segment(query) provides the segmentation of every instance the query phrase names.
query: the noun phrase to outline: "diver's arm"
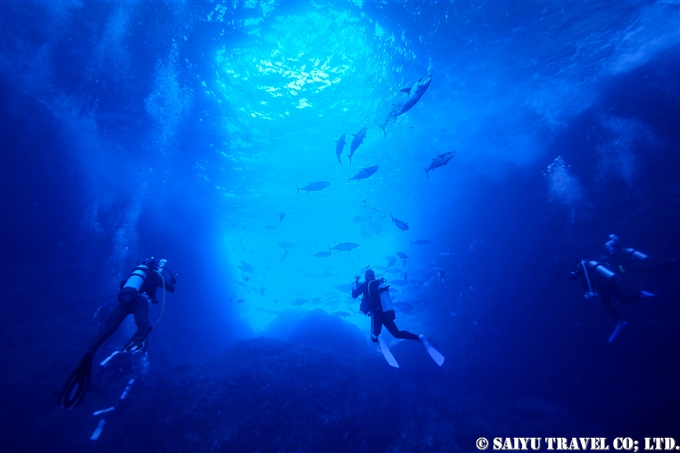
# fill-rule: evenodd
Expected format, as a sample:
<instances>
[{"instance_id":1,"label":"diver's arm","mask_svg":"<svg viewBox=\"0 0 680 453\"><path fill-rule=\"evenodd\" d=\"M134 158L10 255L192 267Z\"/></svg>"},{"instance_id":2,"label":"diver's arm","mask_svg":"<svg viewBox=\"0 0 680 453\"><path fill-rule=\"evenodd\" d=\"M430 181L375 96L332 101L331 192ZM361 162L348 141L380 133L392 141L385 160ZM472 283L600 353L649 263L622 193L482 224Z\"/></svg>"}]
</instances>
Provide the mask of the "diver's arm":
<instances>
[{"instance_id":1,"label":"diver's arm","mask_svg":"<svg viewBox=\"0 0 680 453\"><path fill-rule=\"evenodd\" d=\"M367 282L363 282L357 287L352 289L352 297L355 299L361 295L362 294L363 294L366 289Z\"/></svg>"}]
</instances>

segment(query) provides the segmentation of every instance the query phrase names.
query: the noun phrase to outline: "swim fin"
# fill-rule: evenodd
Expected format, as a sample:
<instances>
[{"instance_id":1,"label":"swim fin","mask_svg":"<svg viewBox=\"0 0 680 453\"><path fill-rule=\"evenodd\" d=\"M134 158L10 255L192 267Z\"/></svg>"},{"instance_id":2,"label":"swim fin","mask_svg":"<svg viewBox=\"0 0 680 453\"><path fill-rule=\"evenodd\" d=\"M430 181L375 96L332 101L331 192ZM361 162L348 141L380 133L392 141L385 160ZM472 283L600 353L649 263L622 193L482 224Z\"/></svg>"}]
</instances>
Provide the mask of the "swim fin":
<instances>
[{"instance_id":1,"label":"swim fin","mask_svg":"<svg viewBox=\"0 0 680 453\"><path fill-rule=\"evenodd\" d=\"M77 367L66 382L59 396L57 405L68 409L72 409L78 406L81 402L89 386L91 375L91 371L94 352L88 351L83 357Z\"/></svg>"},{"instance_id":2,"label":"swim fin","mask_svg":"<svg viewBox=\"0 0 680 453\"><path fill-rule=\"evenodd\" d=\"M146 334L143 339L138 339L133 336L120 351L134 353L140 352L146 349L148 345L148 334L152 331L153 327L149 326Z\"/></svg>"},{"instance_id":3,"label":"swim fin","mask_svg":"<svg viewBox=\"0 0 680 453\"><path fill-rule=\"evenodd\" d=\"M442 366L445 359L443 355L433 347L427 341L424 335L420 335L419 340L423 345L430 356L436 362L438 366Z\"/></svg>"},{"instance_id":4,"label":"swim fin","mask_svg":"<svg viewBox=\"0 0 680 453\"><path fill-rule=\"evenodd\" d=\"M389 365L393 366L391 367L399 368L399 366L394 357L390 351L388 347L382 338L382 337L378 336L378 340L380 347L381 351L383 354Z\"/></svg>"},{"instance_id":5,"label":"swim fin","mask_svg":"<svg viewBox=\"0 0 680 453\"><path fill-rule=\"evenodd\" d=\"M608 342L611 343L616 339L618 335L624 327L628 325L627 321L623 321L623 320L618 322L614 330L610 336Z\"/></svg>"}]
</instances>

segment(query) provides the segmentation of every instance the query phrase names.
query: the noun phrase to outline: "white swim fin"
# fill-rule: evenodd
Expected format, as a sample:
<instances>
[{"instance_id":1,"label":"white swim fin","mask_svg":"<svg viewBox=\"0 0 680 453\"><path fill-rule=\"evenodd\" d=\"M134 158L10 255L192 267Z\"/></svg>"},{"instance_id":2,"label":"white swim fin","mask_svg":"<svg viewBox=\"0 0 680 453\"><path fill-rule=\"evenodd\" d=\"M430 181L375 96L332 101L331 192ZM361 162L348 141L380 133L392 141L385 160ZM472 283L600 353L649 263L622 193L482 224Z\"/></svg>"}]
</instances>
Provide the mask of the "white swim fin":
<instances>
[{"instance_id":1,"label":"white swim fin","mask_svg":"<svg viewBox=\"0 0 680 453\"><path fill-rule=\"evenodd\" d=\"M380 347L381 351L383 354L389 365L393 366L391 367L399 368L399 366L382 337L378 336L378 340Z\"/></svg>"},{"instance_id":2,"label":"white swim fin","mask_svg":"<svg viewBox=\"0 0 680 453\"><path fill-rule=\"evenodd\" d=\"M608 342L611 343L613 342L624 327L628 325L629 324L625 321L619 321L616 326L614 330L610 336Z\"/></svg>"},{"instance_id":3,"label":"white swim fin","mask_svg":"<svg viewBox=\"0 0 680 453\"><path fill-rule=\"evenodd\" d=\"M445 359L443 355L433 347L427 341L424 335L420 335L419 340L423 345L430 356L436 362L438 366L442 366Z\"/></svg>"}]
</instances>

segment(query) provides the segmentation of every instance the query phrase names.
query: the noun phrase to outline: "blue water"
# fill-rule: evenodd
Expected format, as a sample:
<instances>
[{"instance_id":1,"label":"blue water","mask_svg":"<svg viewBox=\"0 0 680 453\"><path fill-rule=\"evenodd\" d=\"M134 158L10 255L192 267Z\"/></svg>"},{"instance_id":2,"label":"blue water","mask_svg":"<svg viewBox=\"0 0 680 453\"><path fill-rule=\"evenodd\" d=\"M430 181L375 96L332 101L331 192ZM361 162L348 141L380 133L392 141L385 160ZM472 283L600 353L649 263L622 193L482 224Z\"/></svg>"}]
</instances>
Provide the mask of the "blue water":
<instances>
[{"instance_id":1,"label":"blue water","mask_svg":"<svg viewBox=\"0 0 680 453\"><path fill-rule=\"evenodd\" d=\"M386 370L392 371L369 339L370 322L346 287L370 265L388 280L405 280L393 294L399 328L428 336L447 358L442 368L416 369L399 350L427 358L423 349L382 334L403 364L399 400L401 405L422 404L421 426L395 425L405 443L370 444L387 451L474 451L476 437L532 435L674 437L680 442L680 272L631 274L632 281L659 297L616 307L629 324L611 345L607 341L617 322L601 303L584 299L582 287L567 277L579 259L601 259L609 233L658 263L675 261L680 253L680 23L678 2L297 2L238 0L231 2L2 2L2 444L5 451L50 451L70 448L56 440L91 433L98 421L88 413L71 423L72 433L56 429L52 422L69 418L49 405L96 331L87 321L102 303L114 304L120 281L144 258L164 258L177 277L177 291L149 313L153 325L147 364L159 377L192 360L217 358L240 341L263 337L330 348L341 354L366 354ZM428 381L486 408L526 401L550 414L568 414L568 422L523 425L520 412L477 410L478 423L461 428L449 413L456 403L421 403L409 381ZM431 84L415 107L380 129L404 90L430 74ZM135 329L131 317L104 347L119 348ZM444 435L422 419L446 419L454 431ZM454 151L447 165L425 174L434 157ZM349 162L350 140L365 126L366 137ZM85 398L103 403L121 392L106 388ZM341 243L359 244L356 249L313 257ZM369 179L349 182L362 168L379 166ZM308 313L320 308L334 321L311 321ZM344 133L348 142L338 162L335 142ZM298 190L318 180L331 183L319 191ZM102 440L90 441L96 450L119 451ZM386 267L398 251L409 256ZM408 223L403 232L389 216ZM41 442L35 443L37 426L43 426Z\"/></svg>"}]
</instances>

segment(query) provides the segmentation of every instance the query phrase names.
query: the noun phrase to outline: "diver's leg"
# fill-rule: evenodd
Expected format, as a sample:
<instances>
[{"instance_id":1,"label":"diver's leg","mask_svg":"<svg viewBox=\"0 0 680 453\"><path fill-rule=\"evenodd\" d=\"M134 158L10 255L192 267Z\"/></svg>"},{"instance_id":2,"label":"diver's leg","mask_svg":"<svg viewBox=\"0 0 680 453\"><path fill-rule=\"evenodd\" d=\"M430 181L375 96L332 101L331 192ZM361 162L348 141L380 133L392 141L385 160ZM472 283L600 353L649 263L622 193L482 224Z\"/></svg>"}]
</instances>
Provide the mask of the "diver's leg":
<instances>
[{"instance_id":1,"label":"diver's leg","mask_svg":"<svg viewBox=\"0 0 680 453\"><path fill-rule=\"evenodd\" d=\"M400 331L392 319L384 319L383 323L387 329L394 338L413 340L417 341L419 340L418 336L410 332L406 331Z\"/></svg>"},{"instance_id":2,"label":"diver's leg","mask_svg":"<svg viewBox=\"0 0 680 453\"><path fill-rule=\"evenodd\" d=\"M372 341L377 342L377 338L380 334L382 329L382 323L381 316L382 312L379 310L373 310L371 314L371 337Z\"/></svg>"},{"instance_id":3,"label":"diver's leg","mask_svg":"<svg viewBox=\"0 0 680 453\"><path fill-rule=\"evenodd\" d=\"M130 306L131 305L119 302L111 313L104 327L100 330L91 343L89 350L93 353L102 345L104 341L114 333L127 316L132 311Z\"/></svg>"},{"instance_id":4,"label":"diver's leg","mask_svg":"<svg viewBox=\"0 0 680 453\"><path fill-rule=\"evenodd\" d=\"M608 291L610 289L600 288L599 294L603 304L614 316L618 321L622 321L623 319L616 309L613 305L612 300L612 294Z\"/></svg>"},{"instance_id":5,"label":"diver's leg","mask_svg":"<svg viewBox=\"0 0 680 453\"><path fill-rule=\"evenodd\" d=\"M134 306L134 312L135 322L137 326L137 330L133 338L137 341L141 341L145 339L149 331L149 321L148 317L149 307L147 299L141 296L137 296L133 302Z\"/></svg>"}]
</instances>

